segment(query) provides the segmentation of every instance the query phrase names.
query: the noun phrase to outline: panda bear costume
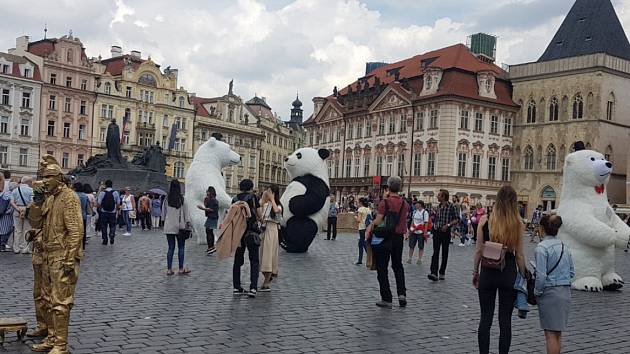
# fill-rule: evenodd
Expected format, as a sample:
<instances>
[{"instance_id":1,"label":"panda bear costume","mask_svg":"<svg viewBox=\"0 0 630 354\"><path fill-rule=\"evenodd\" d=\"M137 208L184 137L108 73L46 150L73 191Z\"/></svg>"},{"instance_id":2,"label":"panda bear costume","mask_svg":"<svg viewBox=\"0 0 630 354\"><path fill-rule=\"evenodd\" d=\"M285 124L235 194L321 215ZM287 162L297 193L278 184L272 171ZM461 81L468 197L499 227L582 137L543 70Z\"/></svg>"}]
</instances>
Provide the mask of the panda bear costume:
<instances>
[{"instance_id":1,"label":"panda bear costume","mask_svg":"<svg viewBox=\"0 0 630 354\"><path fill-rule=\"evenodd\" d=\"M291 253L305 253L318 232L319 228L327 220L329 205L330 194L328 170L325 160L330 154L329 150L324 149L300 148L285 159L285 167L291 181L282 196L280 201L284 207L280 247Z\"/></svg>"}]
</instances>

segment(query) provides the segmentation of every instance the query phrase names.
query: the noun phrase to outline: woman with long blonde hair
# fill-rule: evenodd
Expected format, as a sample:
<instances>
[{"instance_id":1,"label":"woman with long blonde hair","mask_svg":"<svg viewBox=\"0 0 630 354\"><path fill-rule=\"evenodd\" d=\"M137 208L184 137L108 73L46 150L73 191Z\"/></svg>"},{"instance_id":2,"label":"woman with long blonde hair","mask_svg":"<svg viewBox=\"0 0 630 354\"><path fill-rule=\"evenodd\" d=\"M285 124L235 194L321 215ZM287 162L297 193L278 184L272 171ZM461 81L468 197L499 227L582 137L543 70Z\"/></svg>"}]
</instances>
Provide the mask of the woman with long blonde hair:
<instances>
[{"instance_id":1,"label":"woman with long blonde hair","mask_svg":"<svg viewBox=\"0 0 630 354\"><path fill-rule=\"evenodd\" d=\"M524 228L519 213L517 202L517 196L515 190L509 186L502 186L497 195L497 199L491 214L482 217L479 223L477 236L480 236L477 242L473 268L473 284L478 291L481 312L478 335L479 350L481 354L489 353L490 332L497 293L499 294L499 308L498 315L500 331L499 342L499 354L509 353L511 341L511 320L516 294L514 286L518 270L524 277L525 263L523 251L523 239ZM506 249L505 260L505 267L501 270L493 268L484 267L479 271L484 245L488 241L499 243Z\"/></svg>"}]
</instances>

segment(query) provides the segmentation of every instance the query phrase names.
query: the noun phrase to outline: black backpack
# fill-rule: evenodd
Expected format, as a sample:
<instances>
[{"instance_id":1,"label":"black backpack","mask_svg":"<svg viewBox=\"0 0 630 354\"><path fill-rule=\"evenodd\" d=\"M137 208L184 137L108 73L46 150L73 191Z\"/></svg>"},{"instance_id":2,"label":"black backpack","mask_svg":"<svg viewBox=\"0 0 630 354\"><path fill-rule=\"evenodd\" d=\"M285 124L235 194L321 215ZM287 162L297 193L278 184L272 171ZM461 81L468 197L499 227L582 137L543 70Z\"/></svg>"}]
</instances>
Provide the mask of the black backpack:
<instances>
[{"instance_id":1,"label":"black backpack","mask_svg":"<svg viewBox=\"0 0 630 354\"><path fill-rule=\"evenodd\" d=\"M116 208L114 194L113 190L109 190L111 191L105 191L104 194L101 204L101 208L103 211L110 212L114 212Z\"/></svg>"},{"instance_id":2,"label":"black backpack","mask_svg":"<svg viewBox=\"0 0 630 354\"><path fill-rule=\"evenodd\" d=\"M376 236L384 238L395 235L397 226L400 220L401 214L406 202L402 199L400 208L397 213L389 208L388 200L385 198L385 212L383 220L375 230Z\"/></svg>"}]
</instances>

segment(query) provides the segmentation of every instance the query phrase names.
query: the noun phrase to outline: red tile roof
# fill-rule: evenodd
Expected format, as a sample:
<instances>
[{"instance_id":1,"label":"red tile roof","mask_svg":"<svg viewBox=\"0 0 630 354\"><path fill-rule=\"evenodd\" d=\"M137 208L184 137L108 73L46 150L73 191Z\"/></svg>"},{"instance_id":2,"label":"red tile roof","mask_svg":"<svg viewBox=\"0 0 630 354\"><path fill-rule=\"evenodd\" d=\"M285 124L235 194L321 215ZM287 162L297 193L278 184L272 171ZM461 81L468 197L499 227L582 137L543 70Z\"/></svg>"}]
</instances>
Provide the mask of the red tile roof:
<instances>
[{"instance_id":1,"label":"red tile roof","mask_svg":"<svg viewBox=\"0 0 630 354\"><path fill-rule=\"evenodd\" d=\"M206 98L200 97L194 96L196 97L190 97L191 102L194 106L196 114L196 115L206 117L210 117L210 115L206 108L205 109L204 104L209 103L216 102L218 98Z\"/></svg>"},{"instance_id":2,"label":"red tile roof","mask_svg":"<svg viewBox=\"0 0 630 354\"><path fill-rule=\"evenodd\" d=\"M102 60L100 63L106 65L106 72L110 73L112 76L116 76L121 75L125 65L125 59L129 59L135 71L145 60L127 54L120 56L116 57Z\"/></svg>"},{"instance_id":3,"label":"red tile roof","mask_svg":"<svg viewBox=\"0 0 630 354\"><path fill-rule=\"evenodd\" d=\"M34 69L32 75L29 79L37 81L41 81L41 74L38 65L33 62L26 57L18 56L11 54L0 52L0 57L2 57L6 60L18 65L12 65L12 73L3 75L8 75L20 78L24 78L19 68L19 64L24 64L28 62L34 66Z\"/></svg>"},{"instance_id":4,"label":"red tile roof","mask_svg":"<svg viewBox=\"0 0 630 354\"><path fill-rule=\"evenodd\" d=\"M43 57L47 56L55 51L55 47L58 41L58 38L48 38L37 41L28 43L28 52L29 52L38 56ZM81 46L81 58L87 60L87 56L85 52L85 48Z\"/></svg>"}]
</instances>

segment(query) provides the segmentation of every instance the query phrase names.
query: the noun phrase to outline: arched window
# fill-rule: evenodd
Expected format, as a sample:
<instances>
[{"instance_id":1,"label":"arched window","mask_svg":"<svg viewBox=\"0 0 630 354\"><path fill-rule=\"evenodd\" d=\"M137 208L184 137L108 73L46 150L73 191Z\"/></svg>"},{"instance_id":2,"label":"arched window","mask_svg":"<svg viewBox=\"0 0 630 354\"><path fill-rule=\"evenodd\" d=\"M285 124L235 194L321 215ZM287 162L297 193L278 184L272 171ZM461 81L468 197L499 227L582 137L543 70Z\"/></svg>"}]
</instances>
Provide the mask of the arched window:
<instances>
[{"instance_id":1,"label":"arched window","mask_svg":"<svg viewBox=\"0 0 630 354\"><path fill-rule=\"evenodd\" d=\"M608 98L607 105L606 115L606 119L610 121L613 120L615 107L615 97L613 93L611 92Z\"/></svg>"},{"instance_id":2,"label":"arched window","mask_svg":"<svg viewBox=\"0 0 630 354\"><path fill-rule=\"evenodd\" d=\"M557 157L555 145L551 144L547 147L546 158L546 164L547 170L552 171L556 169L556 161Z\"/></svg>"},{"instance_id":3,"label":"arched window","mask_svg":"<svg viewBox=\"0 0 630 354\"><path fill-rule=\"evenodd\" d=\"M179 106L180 108L184 108L184 97L179 97Z\"/></svg>"},{"instance_id":4,"label":"arched window","mask_svg":"<svg viewBox=\"0 0 630 354\"><path fill-rule=\"evenodd\" d=\"M111 94L111 83L107 82L104 86L104 90L105 94Z\"/></svg>"},{"instance_id":5,"label":"arched window","mask_svg":"<svg viewBox=\"0 0 630 354\"><path fill-rule=\"evenodd\" d=\"M551 122L560 120L559 119L559 110L558 99L555 97L553 97L550 102L549 107L549 121Z\"/></svg>"},{"instance_id":6,"label":"arched window","mask_svg":"<svg viewBox=\"0 0 630 354\"><path fill-rule=\"evenodd\" d=\"M574 98L573 103L573 119L582 119L583 117L583 110L584 106L583 101L581 94L577 94Z\"/></svg>"},{"instance_id":7,"label":"arched window","mask_svg":"<svg viewBox=\"0 0 630 354\"><path fill-rule=\"evenodd\" d=\"M179 161L174 163L174 177L177 178L184 178L185 171L184 164L183 162Z\"/></svg>"},{"instance_id":8,"label":"arched window","mask_svg":"<svg viewBox=\"0 0 630 354\"><path fill-rule=\"evenodd\" d=\"M536 104L534 100L530 100L529 104L528 102L527 115L527 123L535 123L536 121Z\"/></svg>"},{"instance_id":9,"label":"arched window","mask_svg":"<svg viewBox=\"0 0 630 354\"><path fill-rule=\"evenodd\" d=\"M533 170L534 162L534 151L532 147L528 145L525 149L524 152L524 169L527 170Z\"/></svg>"}]
</instances>

